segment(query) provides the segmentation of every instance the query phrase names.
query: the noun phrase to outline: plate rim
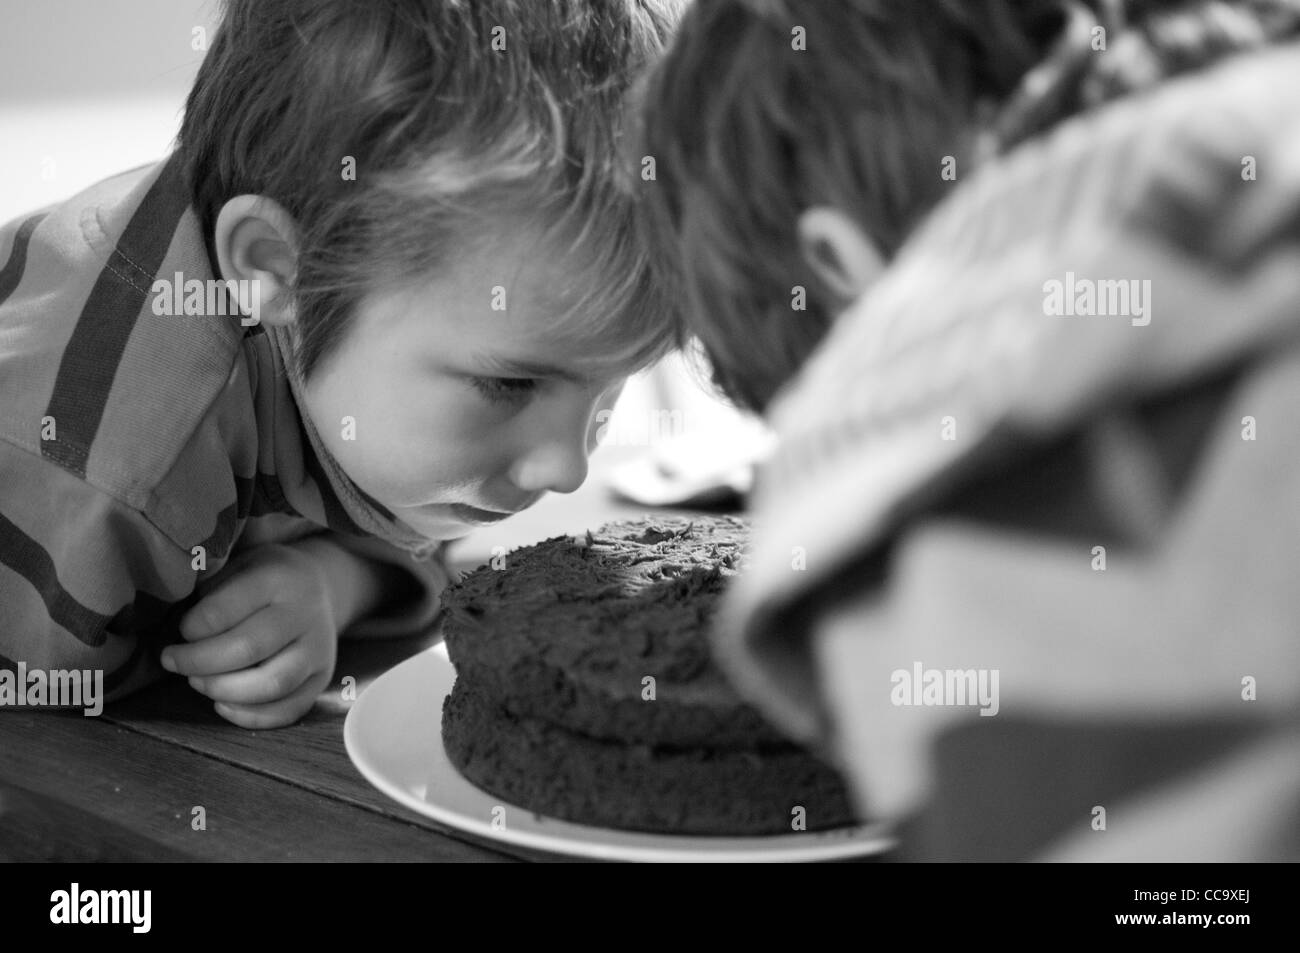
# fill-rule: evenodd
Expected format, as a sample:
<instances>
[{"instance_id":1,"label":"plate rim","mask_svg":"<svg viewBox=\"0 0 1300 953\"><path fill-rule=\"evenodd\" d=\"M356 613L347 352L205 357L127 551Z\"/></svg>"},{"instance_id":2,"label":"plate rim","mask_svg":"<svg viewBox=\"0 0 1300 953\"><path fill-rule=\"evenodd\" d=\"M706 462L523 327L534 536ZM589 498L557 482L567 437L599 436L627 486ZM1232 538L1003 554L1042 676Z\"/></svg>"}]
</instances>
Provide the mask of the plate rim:
<instances>
[{"instance_id":1,"label":"plate rim","mask_svg":"<svg viewBox=\"0 0 1300 953\"><path fill-rule=\"evenodd\" d=\"M864 823L829 830L776 835L707 837L681 834L659 834L580 824L541 814L491 795L457 774L487 799L535 818L535 822L555 829L540 831L514 827L495 829L488 823L420 797L384 773L364 748L362 723L368 709L367 696L377 699L387 681L391 687L422 667L446 666L454 680L455 671L442 640L384 671L364 689L350 707L343 729L345 750L357 771L376 789L399 804L450 829L470 835L485 845L503 843L580 859L649 862L810 862L877 856L896 846L896 839L883 822ZM440 716L445 693L424 703ZM437 744L441 749L441 732L437 732ZM410 704L422 704L417 697Z\"/></svg>"}]
</instances>

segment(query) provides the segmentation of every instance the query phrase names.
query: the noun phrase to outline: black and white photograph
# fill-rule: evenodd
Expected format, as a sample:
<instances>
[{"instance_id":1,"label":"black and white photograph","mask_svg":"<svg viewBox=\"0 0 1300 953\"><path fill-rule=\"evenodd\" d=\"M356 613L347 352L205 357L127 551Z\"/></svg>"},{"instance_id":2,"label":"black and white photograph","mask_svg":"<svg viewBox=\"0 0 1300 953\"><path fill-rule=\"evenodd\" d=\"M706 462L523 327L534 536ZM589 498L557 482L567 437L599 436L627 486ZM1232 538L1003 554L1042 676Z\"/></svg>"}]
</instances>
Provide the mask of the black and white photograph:
<instances>
[{"instance_id":1,"label":"black and white photograph","mask_svg":"<svg viewBox=\"0 0 1300 953\"><path fill-rule=\"evenodd\" d=\"M146 934L166 903L97 875L122 862L163 889L170 863L864 863L874 883L906 865L997 864L1020 882L1100 871L1107 888L1071 894L1071 920L1114 934L1201 930L1228 944L1250 936L1253 873L1300 853L1300 0L0 0L0 856L55 884L22 919Z\"/></svg>"}]
</instances>

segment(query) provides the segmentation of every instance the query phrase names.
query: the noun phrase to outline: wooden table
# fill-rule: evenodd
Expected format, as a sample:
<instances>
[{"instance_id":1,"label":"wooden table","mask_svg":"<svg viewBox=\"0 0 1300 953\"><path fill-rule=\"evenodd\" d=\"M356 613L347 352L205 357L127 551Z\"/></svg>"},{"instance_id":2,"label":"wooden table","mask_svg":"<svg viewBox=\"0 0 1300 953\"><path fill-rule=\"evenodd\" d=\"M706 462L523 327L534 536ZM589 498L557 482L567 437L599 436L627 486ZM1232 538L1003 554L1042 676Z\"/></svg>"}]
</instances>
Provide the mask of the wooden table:
<instances>
[{"instance_id":1,"label":"wooden table","mask_svg":"<svg viewBox=\"0 0 1300 953\"><path fill-rule=\"evenodd\" d=\"M402 640L341 641L334 683L299 724L273 731L249 732L220 719L207 701L178 676L106 708L100 716L21 709L0 712L0 860L167 861L499 861L515 859L550 859L549 855L467 835L404 808L368 784L345 753L342 728L350 703L341 701L341 679L349 674L357 679L358 693L386 670L437 642L438 631ZM576 533L610 519L641 515L645 509L612 502L602 476L629 453L608 447L592 458L592 479L574 495L548 498L532 510L457 543L451 557L459 570L485 563L495 545L517 546L560 533ZM206 829L196 831L196 808L202 808Z\"/></svg>"}]
</instances>

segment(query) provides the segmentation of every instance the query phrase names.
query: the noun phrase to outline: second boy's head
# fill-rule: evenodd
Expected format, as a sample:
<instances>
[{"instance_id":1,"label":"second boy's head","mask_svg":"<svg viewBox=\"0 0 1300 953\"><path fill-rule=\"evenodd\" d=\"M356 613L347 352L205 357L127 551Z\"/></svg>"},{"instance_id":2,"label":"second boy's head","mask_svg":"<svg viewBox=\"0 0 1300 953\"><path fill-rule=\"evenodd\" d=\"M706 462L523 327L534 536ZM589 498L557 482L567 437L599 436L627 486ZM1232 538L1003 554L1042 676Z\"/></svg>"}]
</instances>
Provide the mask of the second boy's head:
<instances>
[{"instance_id":1,"label":"second boy's head","mask_svg":"<svg viewBox=\"0 0 1300 953\"><path fill-rule=\"evenodd\" d=\"M656 181L643 184L649 231L663 269L681 289L683 321L704 347L718 387L740 405L761 412L822 338L835 315L871 282L920 216L952 186L942 176L943 156L965 163L974 135L972 119L982 98L1003 98L1042 53L1041 36L1060 23L1056 4L1025 0L705 0L688 10L669 53L656 64L643 98L639 150L656 159ZM1041 16L1011 14L1036 7Z\"/></svg>"},{"instance_id":2,"label":"second boy's head","mask_svg":"<svg viewBox=\"0 0 1300 953\"><path fill-rule=\"evenodd\" d=\"M979 157L1008 148L1073 113L1231 54L1300 32L1299 0L700 0L685 15L669 52L654 67L643 97L638 153L655 157L656 179L640 184L647 212L641 217L663 275L681 290L679 313L686 330L702 343L720 389L742 406L761 411L804 362L842 309L865 290L932 206L971 173Z\"/></svg>"},{"instance_id":3,"label":"second boy's head","mask_svg":"<svg viewBox=\"0 0 1300 953\"><path fill-rule=\"evenodd\" d=\"M632 229L629 201L618 182L623 95L637 72L661 47L671 24L672 0L530 2L442 0L231 0L187 105L179 147L212 259L225 279L258 280L262 321L295 326L299 348L291 358L305 380L306 408L326 446L355 483L419 533L433 539L462 535L483 514L522 510L548 491L571 492L584 480L596 413L615 398L624 378L674 346L662 295Z\"/></svg>"}]
</instances>

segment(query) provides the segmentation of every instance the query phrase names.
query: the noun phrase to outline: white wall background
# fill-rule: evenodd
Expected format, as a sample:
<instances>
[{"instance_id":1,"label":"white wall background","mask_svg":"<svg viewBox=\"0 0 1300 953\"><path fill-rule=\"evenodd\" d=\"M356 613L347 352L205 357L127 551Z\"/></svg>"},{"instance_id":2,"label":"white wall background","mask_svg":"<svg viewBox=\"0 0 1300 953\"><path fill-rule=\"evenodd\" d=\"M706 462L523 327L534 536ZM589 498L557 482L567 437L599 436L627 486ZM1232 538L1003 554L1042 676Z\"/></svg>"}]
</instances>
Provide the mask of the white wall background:
<instances>
[{"instance_id":1,"label":"white wall background","mask_svg":"<svg viewBox=\"0 0 1300 953\"><path fill-rule=\"evenodd\" d=\"M219 7L215 0L0 0L0 222L68 196L109 175L164 157L177 130L184 101L203 54L192 46L196 26L211 32Z\"/></svg>"}]
</instances>

